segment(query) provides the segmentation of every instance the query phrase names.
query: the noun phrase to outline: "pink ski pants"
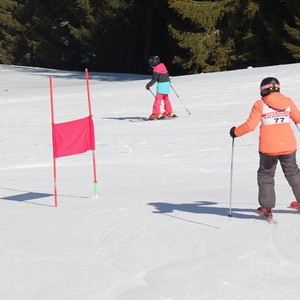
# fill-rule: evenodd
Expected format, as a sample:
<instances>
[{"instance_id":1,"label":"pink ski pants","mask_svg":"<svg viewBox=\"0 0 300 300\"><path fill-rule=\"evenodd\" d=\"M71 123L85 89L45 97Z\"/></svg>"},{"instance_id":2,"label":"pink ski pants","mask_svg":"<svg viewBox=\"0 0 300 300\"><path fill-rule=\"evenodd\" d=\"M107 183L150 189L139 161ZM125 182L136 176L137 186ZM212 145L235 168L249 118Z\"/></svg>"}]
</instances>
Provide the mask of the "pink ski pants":
<instances>
[{"instance_id":1,"label":"pink ski pants","mask_svg":"<svg viewBox=\"0 0 300 300\"><path fill-rule=\"evenodd\" d=\"M164 94L156 93L155 100L153 104L153 108L152 113L155 114L160 115L161 113L161 111L160 106L162 101L164 101L164 107L165 111L169 113L170 114L173 112L171 104L169 98L167 94Z\"/></svg>"}]
</instances>

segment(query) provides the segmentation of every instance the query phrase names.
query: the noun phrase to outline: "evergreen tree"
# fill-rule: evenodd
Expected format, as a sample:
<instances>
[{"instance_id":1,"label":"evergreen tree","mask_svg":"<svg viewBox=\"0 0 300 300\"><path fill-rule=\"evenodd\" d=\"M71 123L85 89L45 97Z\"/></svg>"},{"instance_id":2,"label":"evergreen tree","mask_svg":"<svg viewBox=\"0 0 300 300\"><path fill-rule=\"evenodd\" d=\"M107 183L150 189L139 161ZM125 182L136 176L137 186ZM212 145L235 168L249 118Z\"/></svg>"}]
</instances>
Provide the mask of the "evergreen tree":
<instances>
[{"instance_id":1,"label":"evergreen tree","mask_svg":"<svg viewBox=\"0 0 300 300\"><path fill-rule=\"evenodd\" d=\"M17 49L18 39L20 35L22 35L23 28L21 23L18 21L17 17L22 6L17 1L11 0L1 0L0 5L0 25L1 23L0 32L0 62L6 64L12 64L16 62L15 57L15 53Z\"/></svg>"},{"instance_id":2,"label":"evergreen tree","mask_svg":"<svg viewBox=\"0 0 300 300\"><path fill-rule=\"evenodd\" d=\"M20 64L25 65L58 68L64 68L65 62L63 58L63 53L64 49L67 45L66 34L66 25L68 22L65 14L67 1L55 0L50 1L44 0L23 0L23 8L20 17L22 23L26 29L24 33L20 36L18 44L18 50L16 58Z\"/></svg>"},{"instance_id":3,"label":"evergreen tree","mask_svg":"<svg viewBox=\"0 0 300 300\"><path fill-rule=\"evenodd\" d=\"M132 1L118 0L104 0L100 1L96 0L70 0L65 15L67 22L65 36L65 43L67 44L63 52L64 63L69 67L78 68L86 67L103 71L111 71L122 72L126 67L127 43L130 38L128 13L132 7Z\"/></svg>"},{"instance_id":4,"label":"evergreen tree","mask_svg":"<svg viewBox=\"0 0 300 300\"><path fill-rule=\"evenodd\" d=\"M258 66L297 62L300 58L300 0L130 0L3 0L0 3L0 63L17 64L75 70L81 70L85 67L96 71L144 73L148 69L147 58L151 55L157 55L168 65L168 69L174 74L206 72L242 68L249 66Z\"/></svg>"},{"instance_id":5,"label":"evergreen tree","mask_svg":"<svg viewBox=\"0 0 300 300\"><path fill-rule=\"evenodd\" d=\"M286 48L288 51L296 61L300 61L300 18L296 17L295 16L295 21L294 25L289 25L286 23L284 24L284 28L287 33L288 37L287 38L284 42L283 44Z\"/></svg>"},{"instance_id":6,"label":"evergreen tree","mask_svg":"<svg viewBox=\"0 0 300 300\"><path fill-rule=\"evenodd\" d=\"M126 71L128 64L128 57L129 53L128 50L132 37L130 33L130 23L129 19L133 6L133 1L117 0L106 0L101 2L99 6L99 1L95 0L94 2L95 12L95 22L93 27L92 25L92 31L90 43L89 43L92 47L89 51L93 53L94 59L92 66L99 68L103 71L110 71L115 70L118 72Z\"/></svg>"},{"instance_id":7,"label":"evergreen tree","mask_svg":"<svg viewBox=\"0 0 300 300\"><path fill-rule=\"evenodd\" d=\"M169 0L169 5L178 13L179 19L174 22L174 26L169 25L171 34L177 41L181 49L181 55L176 55L174 61L190 72L209 71L242 68L250 65L257 66L296 62L299 58L300 48L299 42L300 38L299 29L299 0L242 0L236 1L224 0L208 1L178 0Z\"/></svg>"},{"instance_id":8,"label":"evergreen tree","mask_svg":"<svg viewBox=\"0 0 300 300\"><path fill-rule=\"evenodd\" d=\"M149 70L148 59L150 55L158 55L168 66L168 70L172 72L174 68L172 62L174 47L174 41L169 37L168 28L169 15L168 0L134 0L131 10L128 13L128 22L129 26L127 35L129 39L129 43L128 47L129 53L128 58L130 70L134 70L134 72L144 73Z\"/></svg>"},{"instance_id":9,"label":"evergreen tree","mask_svg":"<svg viewBox=\"0 0 300 300\"><path fill-rule=\"evenodd\" d=\"M259 1L249 0L242 0L238 1L229 2L225 10L224 18L222 20L222 36L223 40L231 40L230 63L228 67L232 69L248 67L249 65L256 66L273 65L278 64L295 62L295 58L287 50L288 47L293 48L295 52L299 47L299 41L296 45L296 35L293 35L293 30L300 27L296 27L295 18L299 13L299 6L298 1L274 0L263 0ZM284 42L287 35L287 29L289 28L287 24L292 24L293 28L290 28L290 44L285 46ZM292 1L295 5L290 5Z\"/></svg>"},{"instance_id":10,"label":"evergreen tree","mask_svg":"<svg viewBox=\"0 0 300 300\"><path fill-rule=\"evenodd\" d=\"M86 66L96 68L98 64L104 70L108 70L107 66L110 66L111 70L121 71L118 53L122 47L121 41L125 39L126 32L122 27L126 21L123 11L129 5L123 0L104 0L100 1L96 0L54 0L50 1L44 0L24 0L24 7L22 15L22 24L26 24L26 32L20 37L17 58L18 62L25 65L40 66L65 69L81 69Z\"/></svg>"},{"instance_id":11,"label":"evergreen tree","mask_svg":"<svg viewBox=\"0 0 300 300\"><path fill-rule=\"evenodd\" d=\"M268 65L273 65L283 63L289 63L293 61L290 56L283 44L283 39L286 34L284 30L284 23L290 19L289 9L287 4L285 0L264 0L259 3L259 10L256 16L256 21L255 33L257 37L257 45L259 45L259 49L260 51L256 53L256 58L253 64L257 66Z\"/></svg>"},{"instance_id":12,"label":"evergreen tree","mask_svg":"<svg viewBox=\"0 0 300 300\"><path fill-rule=\"evenodd\" d=\"M93 34L98 25L97 18L97 10L92 1L86 0L75 0L73 1L69 1L64 18L65 18L65 26L64 41L65 47L63 48L62 57L65 65L72 69L77 69L84 66L88 67L94 55L94 40L95 36Z\"/></svg>"},{"instance_id":13,"label":"evergreen tree","mask_svg":"<svg viewBox=\"0 0 300 300\"><path fill-rule=\"evenodd\" d=\"M248 0L244 0L240 1L229 1L226 6L224 16L221 23L222 31L222 40L230 44L230 48L228 52L229 56L228 69L232 69L244 67L251 65L255 65L255 61L260 58L261 53L260 32L262 30L262 26L258 19L259 5L256 1Z\"/></svg>"},{"instance_id":14,"label":"evergreen tree","mask_svg":"<svg viewBox=\"0 0 300 300\"><path fill-rule=\"evenodd\" d=\"M225 4L229 1L219 1L169 0L169 6L177 12L179 18L174 25L170 24L169 29L172 37L176 39L180 47L186 50L180 55L175 55L174 62L178 64L184 69L188 70L192 73L215 71L219 70L226 66L227 62L226 45L221 45L219 23L224 13ZM181 17L182 22L179 21Z\"/></svg>"},{"instance_id":15,"label":"evergreen tree","mask_svg":"<svg viewBox=\"0 0 300 300\"><path fill-rule=\"evenodd\" d=\"M300 61L300 4L298 0L292 0L288 1L283 1L285 4L286 8L288 12L286 13L290 17L285 20L284 21L284 29L286 33L286 34L283 40L283 44L284 46L291 55L296 61Z\"/></svg>"}]
</instances>

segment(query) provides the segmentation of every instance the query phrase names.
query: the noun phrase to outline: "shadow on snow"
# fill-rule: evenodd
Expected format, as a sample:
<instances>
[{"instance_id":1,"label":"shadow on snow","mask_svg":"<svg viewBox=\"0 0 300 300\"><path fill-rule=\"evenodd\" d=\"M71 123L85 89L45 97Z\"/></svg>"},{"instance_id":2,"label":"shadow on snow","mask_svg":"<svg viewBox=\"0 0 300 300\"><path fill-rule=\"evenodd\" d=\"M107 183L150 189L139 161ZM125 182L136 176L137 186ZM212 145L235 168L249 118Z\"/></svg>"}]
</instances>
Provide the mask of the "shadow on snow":
<instances>
[{"instance_id":1,"label":"shadow on snow","mask_svg":"<svg viewBox=\"0 0 300 300\"><path fill-rule=\"evenodd\" d=\"M43 76L47 77L52 76L53 78L72 79L85 80L85 73L83 67L83 71L73 71L53 69L33 67L4 65L1 65L1 68L4 69L13 70L22 73L27 73L30 75L39 76ZM118 82L124 82L142 80L148 79L149 75L134 74L128 73L122 73L100 72L89 72L89 79L94 80L103 81Z\"/></svg>"},{"instance_id":2,"label":"shadow on snow","mask_svg":"<svg viewBox=\"0 0 300 300\"><path fill-rule=\"evenodd\" d=\"M177 204L162 202L153 202L147 204L153 206L156 210L152 212L154 213L169 214L178 211L199 214L203 214L224 216L228 217L230 211L228 207L219 207L217 202L207 201L197 201L192 203L187 203ZM256 214L256 209L242 208L231 208L231 214L233 218L246 219L261 219L261 217ZM274 213L295 213L294 211L280 210L274 209Z\"/></svg>"},{"instance_id":3,"label":"shadow on snow","mask_svg":"<svg viewBox=\"0 0 300 300\"><path fill-rule=\"evenodd\" d=\"M38 205L45 206L54 207L54 205L50 205L41 203L33 202L31 201L33 200L51 197L54 197L54 194L46 193L32 192L15 189L0 187L0 189L18 192L20 193L11 196L1 197L0 200L4 200L20 202L25 202L25 203ZM60 197L79 198L90 198L88 197L81 196L63 195L59 195L59 194L56 196Z\"/></svg>"},{"instance_id":4,"label":"shadow on snow","mask_svg":"<svg viewBox=\"0 0 300 300\"><path fill-rule=\"evenodd\" d=\"M109 117L103 118L101 119L108 120L116 120L120 121L129 120L138 120L141 118L136 116L135 116L133 117Z\"/></svg>"}]
</instances>

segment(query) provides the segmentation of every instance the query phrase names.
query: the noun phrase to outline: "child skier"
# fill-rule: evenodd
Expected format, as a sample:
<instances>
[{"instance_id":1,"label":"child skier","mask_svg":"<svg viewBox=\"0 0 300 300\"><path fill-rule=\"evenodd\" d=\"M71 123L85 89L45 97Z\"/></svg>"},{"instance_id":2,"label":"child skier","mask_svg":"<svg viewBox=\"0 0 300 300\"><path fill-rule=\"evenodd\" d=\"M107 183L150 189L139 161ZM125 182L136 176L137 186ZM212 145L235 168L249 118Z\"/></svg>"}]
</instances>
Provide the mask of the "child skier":
<instances>
[{"instance_id":1,"label":"child skier","mask_svg":"<svg viewBox=\"0 0 300 300\"><path fill-rule=\"evenodd\" d=\"M161 64L158 56L151 56L148 60L149 65L153 70L153 75L151 81L146 85L146 89L149 90L151 86L157 82L157 86L155 100L153 106L152 113L149 118L149 120L153 120L161 118L172 117L176 117L172 110L172 107L168 95L170 92L170 82L169 75L168 71L166 67L162 62ZM161 114L160 106L162 99L164 102L164 108L165 110L163 114Z\"/></svg>"},{"instance_id":2,"label":"child skier","mask_svg":"<svg viewBox=\"0 0 300 300\"><path fill-rule=\"evenodd\" d=\"M258 213L264 215L267 219L272 219L272 210L275 206L275 196L274 179L276 167L279 159L283 171L297 201L291 202L291 207L296 208L300 208L300 171L297 164L296 159L297 142L290 124L290 120L296 123L300 123L300 112L292 100L280 93L280 82L275 78L269 77L262 80L260 87L260 93L262 98L256 101L246 122L239 126L231 128L230 132L231 138L239 137L254 130L260 122L259 150L260 160L259 168L257 172L258 189L258 198L260 206L257 210Z\"/></svg>"}]
</instances>

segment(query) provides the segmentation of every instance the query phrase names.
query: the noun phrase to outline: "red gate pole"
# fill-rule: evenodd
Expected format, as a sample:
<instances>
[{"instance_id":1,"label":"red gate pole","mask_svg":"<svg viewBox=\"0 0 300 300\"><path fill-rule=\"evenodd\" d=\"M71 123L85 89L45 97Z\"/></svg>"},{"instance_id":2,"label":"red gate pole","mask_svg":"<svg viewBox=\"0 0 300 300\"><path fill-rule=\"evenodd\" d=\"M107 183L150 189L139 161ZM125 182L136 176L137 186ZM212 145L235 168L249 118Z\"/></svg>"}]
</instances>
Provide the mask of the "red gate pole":
<instances>
[{"instance_id":1,"label":"red gate pole","mask_svg":"<svg viewBox=\"0 0 300 300\"><path fill-rule=\"evenodd\" d=\"M98 187L97 182L96 165L96 159L95 152L96 151L92 150L93 169L94 179L94 198L98 198ZM88 100L89 116L93 117L92 116L91 101L90 93L89 80L88 73L88 69L85 69L86 80L87 92L88 96Z\"/></svg>"},{"instance_id":2,"label":"red gate pole","mask_svg":"<svg viewBox=\"0 0 300 300\"><path fill-rule=\"evenodd\" d=\"M53 152L53 156L54 182L54 193L55 203L55 207L57 207L57 182L56 165L56 159L54 153L54 140L53 136L54 124L54 112L53 95L53 89L52 80L52 76L50 76L50 92L51 110L52 130L52 136Z\"/></svg>"}]
</instances>

